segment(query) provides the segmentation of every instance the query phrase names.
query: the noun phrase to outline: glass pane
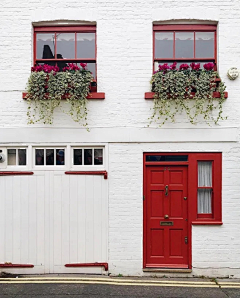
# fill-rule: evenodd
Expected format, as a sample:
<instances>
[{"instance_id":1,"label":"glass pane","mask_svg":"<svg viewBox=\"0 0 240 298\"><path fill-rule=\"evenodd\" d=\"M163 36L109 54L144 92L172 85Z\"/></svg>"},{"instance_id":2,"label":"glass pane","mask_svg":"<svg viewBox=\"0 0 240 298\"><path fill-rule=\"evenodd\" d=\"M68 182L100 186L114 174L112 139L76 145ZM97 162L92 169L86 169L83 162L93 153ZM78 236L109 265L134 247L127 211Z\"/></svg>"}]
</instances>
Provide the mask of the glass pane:
<instances>
[{"instance_id":1,"label":"glass pane","mask_svg":"<svg viewBox=\"0 0 240 298\"><path fill-rule=\"evenodd\" d=\"M198 162L198 186L201 187L211 187L212 185L212 162L206 161L207 162L203 161L205 162Z\"/></svg>"},{"instance_id":2,"label":"glass pane","mask_svg":"<svg viewBox=\"0 0 240 298\"><path fill-rule=\"evenodd\" d=\"M16 165L16 149L9 149L7 150L8 158L8 165Z\"/></svg>"},{"instance_id":3,"label":"glass pane","mask_svg":"<svg viewBox=\"0 0 240 298\"><path fill-rule=\"evenodd\" d=\"M198 213L212 213L212 190L210 189L199 189L198 192Z\"/></svg>"},{"instance_id":4,"label":"glass pane","mask_svg":"<svg viewBox=\"0 0 240 298\"><path fill-rule=\"evenodd\" d=\"M55 41L54 42L55 33L37 33L36 36L37 57L37 59L50 59L54 58L55 53L54 49L54 45Z\"/></svg>"},{"instance_id":5,"label":"glass pane","mask_svg":"<svg viewBox=\"0 0 240 298\"><path fill-rule=\"evenodd\" d=\"M176 41L175 42L175 57L178 58L193 58L194 56L194 33L190 32L179 32L175 34Z\"/></svg>"},{"instance_id":6,"label":"glass pane","mask_svg":"<svg viewBox=\"0 0 240 298\"><path fill-rule=\"evenodd\" d=\"M95 58L95 33L77 33L77 58Z\"/></svg>"},{"instance_id":7,"label":"glass pane","mask_svg":"<svg viewBox=\"0 0 240 298\"><path fill-rule=\"evenodd\" d=\"M82 165L82 149L73 149L74 161L74 165Z\"/></svg>"},{"instance_id":8,"label":"glass pane","mask_svg":"<svg viewBox=\"0 0 240 298\"><path fill-rule=\"evenodd\" d=\"M188 161L188 155L146 155L146 161L152 162L154 161L158 162L171 161Z\"/></svg>"},{"instance_id":9,"label":"glass pane","mask_svg":"<svg viewBox=\"0 0 240 298\"><path fill-rule=\"evenodd\" d=\"M92 149L84 149L84 165L92 165Z\"/></svg>"},{"instance_id":10,"label":"glass pane","mask_svg":"<svg viewBox=\"0 0 240 298\"><path fill-rule=\"evenodd\" d=\"M65 165L65 150L63 149L56 149L56 165Z\"/></svg>"},{"instance_id":11,"label":"glass pane","mask_svg":"<svg viewBox=\"0 0 240 298\"><path fill-rule=\"evenodd\" d=\"M155 35L155 57L158 58L173 58L173 32L156 32Z\"/></svg>"},{"instance_id":12,"label":"glass pane","mask_svg":"<svg viewBox=\"0 0 240 298\"><path fill-rule=\"evenodd\" d=\"M94 165L102 165L103 163L103 149L94 149Z\"/></svg>"},{"instance_id":13,"label":"glass pane","mask_svg":"<svg viewBox=\"0 0 240 298\"><path fill-rule=\"evenodd\" d=\"M54 149L46 149L46 165L54 165Z\"/></svg>"},{"instance_id":14,"label":"glass pane","mask_svg":"<svg viewBox=\"0 0 240 298\"><path fill-rule=\"evenodd\" d=\"M26 149L19 149L18 152L18 165L26 165Z\"/></svg>"},{"instance_id":15,"label":"glass pane","mask_svg":"<svg viewBox=\"0 0 240 298\"><path fill-rule=\"evenodd\" d=\"M36 149L35 152L35 164L38 165L44 165L44 149Z\"/></svg>"},{"instance_id":16,"label":"glass pane","mask_svg":"<svg viewBox=\"0 0 240 298\"><path fill-rule=\"evenodd\" d=\"M214 32L197 32L195 33L196 43L196 57L199 58L209 58L214 57Z\"/></svg>"},{"instance_id":17,"label":"glass pane","mask_svg":"<svg viewBox=\"0 0 240 298\"><path fill-rule=\"evenodd\" d=\"M75 33L57 33L57 58L60 59L72 58L73 60L75 57Z\"/></svg>"}]
</instances>

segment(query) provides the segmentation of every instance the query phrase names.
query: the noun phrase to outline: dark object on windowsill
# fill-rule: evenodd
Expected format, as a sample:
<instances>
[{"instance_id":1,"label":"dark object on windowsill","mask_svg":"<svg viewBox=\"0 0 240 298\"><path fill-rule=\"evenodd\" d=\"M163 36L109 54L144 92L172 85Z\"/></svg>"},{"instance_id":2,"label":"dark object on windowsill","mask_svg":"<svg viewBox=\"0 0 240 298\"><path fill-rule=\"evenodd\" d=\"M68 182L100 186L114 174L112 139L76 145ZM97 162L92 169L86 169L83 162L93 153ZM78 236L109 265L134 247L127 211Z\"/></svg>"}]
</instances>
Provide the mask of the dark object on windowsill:
<instances>
[{"instance_id":1,"label":"dark object on windowsill","mask_svg":"<svg viewBox=\"0 0 240 298\"><path fill-rule=\"evenodd\" d=\"M97 84L96 80L93 80L90 85L90 91L93 92L97 92Z\"/></svg>"}]
</instances>

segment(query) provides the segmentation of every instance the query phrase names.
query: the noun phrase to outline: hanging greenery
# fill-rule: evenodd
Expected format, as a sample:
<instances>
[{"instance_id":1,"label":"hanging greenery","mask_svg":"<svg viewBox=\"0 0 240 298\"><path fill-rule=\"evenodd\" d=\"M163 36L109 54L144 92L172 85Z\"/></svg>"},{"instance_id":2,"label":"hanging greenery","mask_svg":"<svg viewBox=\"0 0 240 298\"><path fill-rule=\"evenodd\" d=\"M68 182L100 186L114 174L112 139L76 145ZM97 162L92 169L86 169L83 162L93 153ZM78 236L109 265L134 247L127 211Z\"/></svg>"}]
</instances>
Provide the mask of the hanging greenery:
<instances>
[{"instance_id":1,"label":"hanging greenery","mask_svg":"<svg viewBox=\"0 0 240 298\"><path fill-rule=\"evenodd\" d=\"M60 72L58 67L47 65L32 67L32 71L28 81L27 87L28 113L27 111L28 123L31 124L38 122L42 122L45 124L53 124L53 113L56 107L61 106L61 100L64 99L71 105L67 112L75 122L81 122L83 126L87 126L87 97L90 91L89 87L91 82L93 79L92 73L86 69L86 63L80 63L81 68L74 64L70 64L61 71Z\"/></svg>"},{"instance_id":2,"label":"hanging greenery","mask_svg":"<svg viewBox=\"0 0 240 298\"><path fill-rule=\"evenodd\" d=\"M177 63L176 62L171 65L165 64L159 66L159 70L153 74L151 81L152 86L152 90L155 94L154 101L153 113L150 119L150 124L154 121L160 123L159 126L162 126L168 120L175 122L175 115L184 111L191 124L195 124L200 114L209 125L213 121L216 125L219 120L227 119L223 115L223 103L225 99L224 94L225 87L224 83L219 80L216 82L219 77L217 72L214 69L214 63L208 63L204 64L204 69L200 69L200 63L183 64L177 69ZM220 96L219 98L214 98L214 92L219 92ZM217 116L212 112L217 111Z\"/></svg>"}]
</instances>

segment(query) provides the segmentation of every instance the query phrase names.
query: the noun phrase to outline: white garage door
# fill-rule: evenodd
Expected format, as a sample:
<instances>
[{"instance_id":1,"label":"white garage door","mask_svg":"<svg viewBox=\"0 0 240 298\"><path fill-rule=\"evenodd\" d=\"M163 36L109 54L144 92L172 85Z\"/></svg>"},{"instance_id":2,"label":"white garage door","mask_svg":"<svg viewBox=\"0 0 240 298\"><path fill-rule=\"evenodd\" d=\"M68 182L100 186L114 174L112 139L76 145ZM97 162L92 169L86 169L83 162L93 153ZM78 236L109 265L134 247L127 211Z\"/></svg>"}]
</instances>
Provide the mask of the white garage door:
<instances>
[{"instance_id":1,"label":"white garage door","mask_svg":"<svg viewBox=\"0 0 240 298\"><path fill-rule=\"evenodd\" d=\"M108 218L107 181L102 176L72 175L65 175L63 171L35 171L33 176L0 176L0 187L1 191L0 200L0 263L27 264L33 264L34 268L22 269L5 269L3 271L33 274L40 273L103 273L104 269L96 267L90 268L67 268L64 264L81 263L108 262L107 248Z\"/></svg>"}]
</instances>

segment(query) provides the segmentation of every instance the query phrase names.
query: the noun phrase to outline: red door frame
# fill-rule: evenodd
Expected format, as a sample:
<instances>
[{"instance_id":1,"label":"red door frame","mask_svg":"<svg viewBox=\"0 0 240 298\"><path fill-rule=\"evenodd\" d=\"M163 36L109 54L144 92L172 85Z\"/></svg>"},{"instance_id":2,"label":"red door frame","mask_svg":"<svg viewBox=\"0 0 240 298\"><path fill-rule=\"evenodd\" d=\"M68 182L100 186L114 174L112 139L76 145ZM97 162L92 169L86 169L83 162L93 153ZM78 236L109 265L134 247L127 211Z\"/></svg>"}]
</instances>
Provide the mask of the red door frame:
<instances>
[{"instance_id":1,"label":"red door frame","mask_svg":"<svg viewBox=\"0 0 240 298\"><path fill-rule=\"evenodd\" d=\"M150 152L152 153L143 153L143 197L146 198L147 189L146 180L146 170L147 166L187 166L188 172L188 177L189 175L189 161L183 162L154 162L146 162L146 155L190 155L187 153L154 153ZM146 242L147 236L147 203L145 198L143 201L143 268L146 268L146 262L147 256L146 252L147 246L147 240ZM190 212L189 199L188 202L188 211L187 209L188 220L188 268L192 270L192 229ZM192 180L188 179L188 186L187 184L188 195L189 197L189 189L191 181Z\"/></svg>"}]
</instances>

